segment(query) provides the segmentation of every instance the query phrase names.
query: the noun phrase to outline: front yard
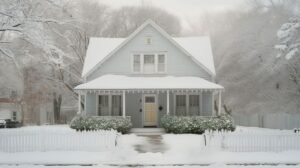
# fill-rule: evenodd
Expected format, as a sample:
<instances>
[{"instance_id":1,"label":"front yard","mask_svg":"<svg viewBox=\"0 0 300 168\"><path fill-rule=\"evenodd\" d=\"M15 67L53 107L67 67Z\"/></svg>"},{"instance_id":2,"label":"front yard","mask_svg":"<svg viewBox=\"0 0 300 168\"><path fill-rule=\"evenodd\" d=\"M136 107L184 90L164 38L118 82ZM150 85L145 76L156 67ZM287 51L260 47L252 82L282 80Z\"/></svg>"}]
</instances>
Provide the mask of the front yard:
<instances>
[{"instance_id":1,"label":"front yard","mask_svg":"<svg viewBox=\"0 0 300 168\"><path fill-rule=\"evenodd\" d=\"M117 141L117 146L111 146L105 150L91 150L88 146L85 150L83 146L74 150L69 148L59 150L55 150L48 149L44 151L18 152L3 152L3 148L1 148L0 159L0 167L4 167L18 165L26 166L27 165L34 165L37 167L43 167L43 165L61 166L66 165L98 165L113 166L126 165L171 166L175 165L194 166L223 167L230 165L230 167L238 167L246 164L255 166L262 165L268 166L277 165L285 166L287 164L295 165L300 168L300 152L299 148L284 150L272 150L258 151L261 149L257 147L257 151L239 152L225 148L227 142L222 144L223 146L218 145L218 140L212 141L204 140L203 135L181 134L165 134L161 136L161 142L166 148L161 152L145 152L141 153L136 150L136 146L141 146L146 145L150 148L147 137L142 136L138 136L131 134L118 136ZM254 135L274 135L284 137L294 135L293 130L280 130L256 128L238 127L233 134L238 135L246 135L250 137ZM43 126L57 133L60 128L65 135L69 128L66 126ZM39 130L39 127L27 127L18 129L23 131L30 130L32 133ZM288 147L299 147L299 141L290 141L295 144L285 145ZM215 138L223 137L226 133L210 135ZM254 148L262 140L256 137L256 143L251 144ZM0 132L12 132L17 129L0 130ZM270 143L263 142L267 147L272 142L270 138L266 140ZM244 138L243 143L236 141L237 144L247 145ZM0 136L0 144L4 142L4 137ZM248 146L239 146L237 148L248 149ZM105 144L105 139L100 140ZM288 143L286 138L283 143ZM12 145L17 141L11 141ZM76 141L76 139L71 139L71 141ZM280 141L278 138L274 141ZM298 133L296 137L300 136ZM61 136L67 136L62 134Z\"/></svg>"}]
</instances>

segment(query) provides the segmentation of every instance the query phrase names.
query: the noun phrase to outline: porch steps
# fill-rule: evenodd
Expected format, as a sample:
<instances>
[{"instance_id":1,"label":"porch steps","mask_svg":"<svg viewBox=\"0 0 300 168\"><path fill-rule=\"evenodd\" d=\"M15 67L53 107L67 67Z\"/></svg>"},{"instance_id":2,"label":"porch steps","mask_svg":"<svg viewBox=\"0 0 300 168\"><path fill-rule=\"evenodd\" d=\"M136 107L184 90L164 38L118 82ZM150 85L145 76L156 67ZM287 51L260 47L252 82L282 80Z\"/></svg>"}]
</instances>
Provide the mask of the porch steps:
<instances>
[{"instance_id":1,"label":"porch steps","mask_svg":"<svg viewBox=\"0 0 300 168\"><path fill-rule=\"evenodd\" d=\"M165 134L165 130L162 128L133 128L130 130L130 134L131 133L138 135L160 135Z\"/></svg>"}]
</instances>

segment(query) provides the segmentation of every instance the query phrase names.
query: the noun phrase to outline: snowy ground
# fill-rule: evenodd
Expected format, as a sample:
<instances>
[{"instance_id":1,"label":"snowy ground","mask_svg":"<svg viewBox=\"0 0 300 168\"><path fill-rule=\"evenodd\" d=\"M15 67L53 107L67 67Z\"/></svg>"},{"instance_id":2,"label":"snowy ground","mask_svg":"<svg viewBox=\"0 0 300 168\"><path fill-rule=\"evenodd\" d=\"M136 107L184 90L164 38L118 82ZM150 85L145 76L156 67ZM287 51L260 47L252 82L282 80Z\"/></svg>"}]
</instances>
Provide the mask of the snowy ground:
<instances>
[{"instance_id":1,"label":"snowy ground","mask_svg":"<svg viewBox=\"0 0 300 168\"><path fill-rule=\"evenodd\" d=\"M234 165L214 164L210 165L204 165L200 166L196 165L168 165L148 166L133 166L131 167L140 168L239 168L243 167L248 168L300 168L300 166L298 165L294 166L288 165L278 165L274 166L268 165L247 165L249 166ZM52 166L49 168L81 168L89 167L94 168L127 168L123 166L117 166L97 165L93 165L91 166ZM49 166L37 165L24 165L20 166L12 165L2 165L1 168L48 168L50 167Z\"/></svg>"},{"instance_id":2,"label":"snowy ground","mask_svg":"<svg viewBox=\"0 0 300 168\"><path fill-rule=\"evenodd\" d=\"M229 165L232 164L251 164L246 168L257 167L273 167L272 164L276 164L277 167L300 167L300 151L270 152L228 152L207 148L203 148L203 136L186 134L182 135L178 135L168 134L162 135L162 141L166 148L165 152L152 152L140 153L134 149L138 145L142 145L146 143L146 138L141 136L131 135L122 135L118 141L118 147L109 151L103 152L89 152L63 151L59 152L55 151L49 152L36 152L0 153L0 167L7 167L12 168L16 167L20 168L27 167L39 168L44 167L41 165L51 165L57 167L60 165L75 165L67 167L77 167L84 164L91 165L94 167L116 167L130 165L141 167L140 165L151 167L153 165L158 165L158 167L170 167L175 165L183 167L199 167L200 165L211 168L234 167L242 167L239 165ZM292 130L278 130L242 127L238 127L237 131L242 132L252 132L254 131L259 133L270 132L288 132ZM285 164L293 164L293 166L289 166ZM16 165L22 165L21 167Z\"/></svg>"}]
</instances>

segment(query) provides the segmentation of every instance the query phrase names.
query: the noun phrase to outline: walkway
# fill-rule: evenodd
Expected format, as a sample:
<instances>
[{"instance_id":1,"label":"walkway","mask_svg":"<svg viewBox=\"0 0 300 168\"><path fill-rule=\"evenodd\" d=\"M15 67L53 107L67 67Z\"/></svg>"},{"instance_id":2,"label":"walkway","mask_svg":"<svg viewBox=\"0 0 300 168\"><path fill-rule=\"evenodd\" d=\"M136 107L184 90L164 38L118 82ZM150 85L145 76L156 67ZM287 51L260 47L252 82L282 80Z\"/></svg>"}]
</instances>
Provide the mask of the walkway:
<instances>
[{"instance_id":1,"label":"walkway","mask_svg":"<svg viewBox=\"0 0 300 168\"><path fill-rule=\"evenodd\" d=\"M164 142L162 140L162 136L160 135L141 135L146 138L146 140L144 144L139 144L134 146L135 150L139 152L140 153L145 153L149 152L156 153L163 153L168 150L168 148Z\"/></svg>"}]
</instances>

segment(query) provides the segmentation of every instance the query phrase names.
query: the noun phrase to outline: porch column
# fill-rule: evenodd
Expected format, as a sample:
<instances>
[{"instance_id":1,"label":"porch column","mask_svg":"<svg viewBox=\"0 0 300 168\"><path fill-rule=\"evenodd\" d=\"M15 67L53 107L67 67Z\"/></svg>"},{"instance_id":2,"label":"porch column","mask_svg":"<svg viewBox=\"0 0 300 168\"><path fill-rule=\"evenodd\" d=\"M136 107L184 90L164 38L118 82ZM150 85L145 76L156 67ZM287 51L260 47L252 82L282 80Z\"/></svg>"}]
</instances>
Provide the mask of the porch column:
<instances>
[{"instance_id":1,"label":"porch column","mask_svg":"<svg viewBox=\"0 0 300 168\"><path fill-rule=\"evenodd\" d=\"M81 114L81 96L82 95L78 94L78 110L77 114Z\"/></svg>"},{"instance_id":2,"label":"porch column","mask_svg":"<svg viewBox=\"0 0 300 168\"><path fill-rule=\"evenodd\" d=\"M219 91L219 100L218 111L218 115L222 114L221 113L221 93L223 92Z\"/></svg>"},{"instance_id":3,"label":"porch column","mask_svg":"<svg viewBox=\"0 0 300 168\"><path fill-rule=\"evenodd\" d=\"M126 100L125 94L125 90L123 90L122 100L122 104L123 110L122 109L123 114L123 118L127 117L126 116L126 105L125 101L126 103L125 98Z\"/></svg>"},{"instance_id":4,"label":"porch column","mask_svg":"<svg viewBox=\"0 0 300 168\"><path fill-rule=\"evenodd\" d=\"M170 97L169 90L167 92L167 115L169 115L170 111L170 105L169 101Z\"/></svg>"}]
</instances>

